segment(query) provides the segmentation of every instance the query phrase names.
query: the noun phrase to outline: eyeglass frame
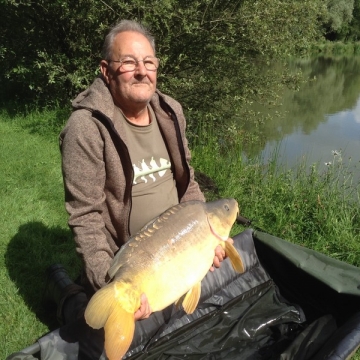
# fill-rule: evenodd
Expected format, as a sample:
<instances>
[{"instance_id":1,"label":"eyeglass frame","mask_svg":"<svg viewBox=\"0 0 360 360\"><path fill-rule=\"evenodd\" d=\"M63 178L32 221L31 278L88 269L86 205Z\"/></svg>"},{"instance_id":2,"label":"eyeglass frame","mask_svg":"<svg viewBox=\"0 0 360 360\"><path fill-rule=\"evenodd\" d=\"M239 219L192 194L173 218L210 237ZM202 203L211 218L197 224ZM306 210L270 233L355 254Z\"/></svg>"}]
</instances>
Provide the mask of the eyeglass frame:
<instances>
[{"instance_id":1,"label":"eyeglass frame","mask_svg":"<svg viewBox=\"0 0 360 360\"><path fill-rule=\"evenodd\" d=\"M123 64L126 59L130 59L134 60L135 64L135 66L133 70L123 70L124 72L128 72L135 71L138 66L139 66L139 62L143 62L144 65L147 71L157 71L158 68L160 64L160 59L154 56L147 56L144 58L139 60L131 56L127 56L120 60L115 60L109 59L105 60L109 63L112 62L116 63L120 63L119 69L120 67L120 70ZM156 68L154 69L149 69L147 68L145 63L146 59L156 59L158 62L158 64Z\"/></svg>"}]
</instances>

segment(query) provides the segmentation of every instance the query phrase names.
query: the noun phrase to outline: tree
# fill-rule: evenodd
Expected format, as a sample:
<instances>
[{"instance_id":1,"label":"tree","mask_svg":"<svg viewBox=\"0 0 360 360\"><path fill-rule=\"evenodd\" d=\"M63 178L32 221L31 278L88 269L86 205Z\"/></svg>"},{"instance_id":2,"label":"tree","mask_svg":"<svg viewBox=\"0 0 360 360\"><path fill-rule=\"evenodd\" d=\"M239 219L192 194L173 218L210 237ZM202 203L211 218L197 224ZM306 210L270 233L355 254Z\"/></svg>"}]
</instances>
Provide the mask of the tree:
<instances>
[{"instance_id":1,"label":"tree","mask_svg":"<svg viewBox=\"0 0 360 360\"><path fill-rule=\"evenodd\" d=\"M347 41L360 41L360 0L354 0L354 8L351 21L346 26L342 27L339 33L338 35L337 33L337 38Z\"/></svg>"},{"instance_id":2,"label":"tree","mask_svg":"<svg viewBox=\"0 0 360 360\"><path fill-rule=\"evenodd\" d=\"M353 17L354 4L354 0L328 0L326 5L327 9L323 19L326 37L331 40L339 39L343 40L346 35L348 27Z\"/></svg>"},{"instance_id":3,"label":"tree","mask_svg":"<svg viewBox=\"0 0 360 360\"><path fill-rule=\"evenodd\" d=\"M263 72L269 62L305 51L321 34L318 19L322 9L321 0L220 0L156 0L152 2L141 0L45 0L3 0L0 5L3 20L0 24L0 70L3 93L2 98L49 103L53 102L66 103L82 89L90 84L97 72L103 38L109 26L122 18L134 19L149 25L157 40L158 56L162 59L159 71L159 88L180 100L195 123L204 120L222 124L225 119L231 120L239 116L243 104L261 96L265 99L271 95L271 85L281 82L281 75Z\"/></svg>"}]
</instances>

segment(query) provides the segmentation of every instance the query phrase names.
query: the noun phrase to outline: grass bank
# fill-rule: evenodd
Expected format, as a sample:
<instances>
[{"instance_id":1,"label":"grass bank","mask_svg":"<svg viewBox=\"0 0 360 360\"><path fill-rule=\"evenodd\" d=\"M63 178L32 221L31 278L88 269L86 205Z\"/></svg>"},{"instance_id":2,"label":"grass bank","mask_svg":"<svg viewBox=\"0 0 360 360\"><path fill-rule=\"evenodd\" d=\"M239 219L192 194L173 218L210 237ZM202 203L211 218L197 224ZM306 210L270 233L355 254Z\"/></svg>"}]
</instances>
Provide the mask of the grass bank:
<instances>
[{"instance_id":1,"label":"grass bank","mask_svg":"<svg viewBox=\"0 0 360 360\"><path fill-rule=\"evenodd\" d=\"M67 119L67 110L56 110L40 112L35 111L23 116L13 116L7 112L0 112L0 148L1 160L0 187L2 223L2 235L0 239L0 345L0 358L4 359L10 354L31 344L48 330L56 327L54 312L44 308L42 300L46 267L54 262L63 262L74 278L79 269L79 263L73 251L74 247L67 225L67 217L63 202L63 192L57 136L59 124ZM200 179L209 200L218 197L234 197L240 202L242 215L255 220L254 224L270 233L360 267L360 211L359 188L353 185L346 171L341 165L329 168L325 173L319 174L316 164L309 168L302 164L295 170L277 169L275 157L270 163L264 163L260 160L245 162L241 154L241 134L223 134L221 138L214 136L210 129L203 128L192 143L193 165L198 170L208 176ZM233 233L243 231L242 227L237 225Z\"/></svg>"},{"instance_id":2,"label":"grass bank","mask_svg":"<svg viewBox=\"0 0 360 360\"><path fill-rule=\"evenodd\" d=\"M326 41L319 43L312 46L310 51L313 55L320 56L318 55L337 56L347 56L360 55L360 42L345 43L338 41Z\"/></svg>"},{"instance_id":3,"label":"grass bank","mask_svg":"<svg viewBox=\"0 0 360 360\"><path fill-rule=\"evenodd\" d=\"M73 244L67 225L67 217L63 203L63 194L59 152L56 137L53 132L45 129L40 123L50 123L57 113L49 111L41 113L32 113L27 116L12 116L5 112L0 113L0 152L1 160L0 183L0 211L2 219L2 228L0 240L0 358L5 359L7 355L29 345L50 329L57 327L52 313L43 307L44 272L47 266L59 260L76 271L77 260L73 253Z\"/></svg>"},{"instance_id":4,"label":"grass bank","mask_svg":"<svg viewBox=\"0 0 360 360\"><path fill-rule=\"evenodd\" d=\"M356 266L360 266L360 186L352 183L352 176L341 162L334 161L324 172L320 173L318 163L308 167L305 163L299 163L297 169L278 168L276 154L270 162L265 163L258 159L244 162L241 149L241 133L230 142L224 141L211 135L211 130L207 129L193 147L194 167L210 176L218 186L221 196L228 197L235 197L239 202L242 214L246 217L255 220L254 225L272 234L323 253Z\"/></svg>"}]
</instances>

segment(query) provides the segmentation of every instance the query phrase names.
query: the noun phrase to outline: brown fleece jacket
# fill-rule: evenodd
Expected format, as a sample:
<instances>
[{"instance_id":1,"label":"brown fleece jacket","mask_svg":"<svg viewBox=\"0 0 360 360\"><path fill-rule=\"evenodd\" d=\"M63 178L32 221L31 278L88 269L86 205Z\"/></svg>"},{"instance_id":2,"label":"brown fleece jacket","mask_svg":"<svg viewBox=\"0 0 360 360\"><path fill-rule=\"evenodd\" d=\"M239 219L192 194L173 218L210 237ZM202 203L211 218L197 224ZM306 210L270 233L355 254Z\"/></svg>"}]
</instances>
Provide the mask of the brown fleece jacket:
<instances>
[{"instance_id":1,"label":"brown fleece jacket","mask_svg":"<svg viewBox=\"0 0 360 360\"><path fill-rule=\"evenodd\" d=\"M73 232L78 252L82 258L84 266L84 285L90 293L105 285L107 272L115 253L129 239L129 219L131 207L131 191L133 175L133 169L128 151L125 133L109 90L101 78L97 78L89 88L80 94L72 103L74 110L60 136L60 146L62 157L62 167L65 191L65 203L69 216L69 225ZM156 91L150 103L155 113L171 159L180 202L195 200L205 201L203 194L194 179L194 173L190 164L190 153L185 135L186 124L181 105L173 99Z\"/></svg>"}]
</instances>

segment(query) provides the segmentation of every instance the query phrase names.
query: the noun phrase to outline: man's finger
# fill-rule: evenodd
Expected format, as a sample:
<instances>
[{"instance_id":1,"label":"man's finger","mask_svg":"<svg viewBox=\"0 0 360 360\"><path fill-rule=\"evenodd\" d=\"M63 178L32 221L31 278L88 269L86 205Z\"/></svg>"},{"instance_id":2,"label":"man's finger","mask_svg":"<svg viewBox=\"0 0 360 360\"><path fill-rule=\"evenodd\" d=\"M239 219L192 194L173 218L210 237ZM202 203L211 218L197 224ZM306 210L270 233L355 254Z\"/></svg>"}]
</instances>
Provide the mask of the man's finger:
<instances>
[{"instance_id":1,"label":"man's finger","mask_svg":"<svg viewBox=\"0 0 360 360\"><path fill-rule=\"evenodd\" d=\"M134 314L135 320L138 320L147 318L150 316L152 311L145 294L142 294L140 298L140 307Z\"/></svg>"},{"instance_id":2,"label":"man's finger","mask_svg":"<svg viewBox=\"0 0 360 360\"><path fill-rule=\"evenodd\" d=\"M218 258L221 263L225 257L225 252L223 248L219 245L215 248L215 257L219 257Z\"/></svg>"},{"instance_id":3,"label":"man's finger","mask_svg":"<svg viewBox=\"0 0 360 360\"><path fill-rule=\"evenodd\" d=\"M232 245L234 242L234 240L233 239L229 237L226 241L230 242Z\"/></svg>"}]
</instances>

